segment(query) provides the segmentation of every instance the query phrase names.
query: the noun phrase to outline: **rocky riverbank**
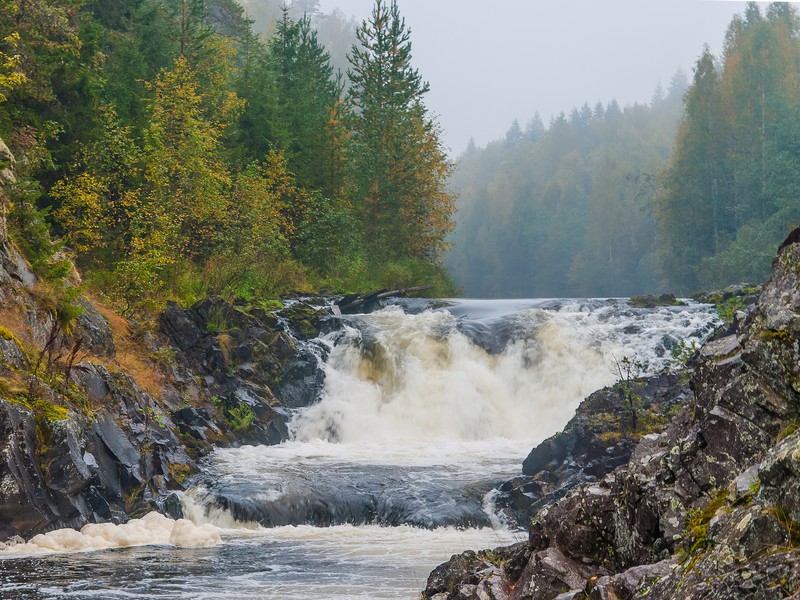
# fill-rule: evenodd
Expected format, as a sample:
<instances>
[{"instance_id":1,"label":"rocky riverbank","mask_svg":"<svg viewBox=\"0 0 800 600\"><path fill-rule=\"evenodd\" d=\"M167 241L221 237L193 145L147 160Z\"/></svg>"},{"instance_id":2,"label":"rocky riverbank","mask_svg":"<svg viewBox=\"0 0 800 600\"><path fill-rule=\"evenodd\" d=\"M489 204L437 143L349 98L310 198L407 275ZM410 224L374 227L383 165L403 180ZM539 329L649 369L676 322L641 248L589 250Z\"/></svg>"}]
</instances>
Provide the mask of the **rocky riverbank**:
<instances>
[{"instance_id":1,"label":"rocky riverbank","mask_svg":"<svg viewBox=\"0 0 800 600\"><path fill-rule=\"evenodd\" d=\"M723 329L698 351L692 371L617 385L588 397L564 432L535 447L523 466L524 476L505 484L508 513L528 522L528 541L508 548L457 555L431 573L423 597L429 600L546 600L634 598L800 598L800 315L800 230L796 230L780 247L769 281L745 318ZM649 419L625 426L626 394L636 389L639 414Z\"/></svg>"},{"instance_id":2,"label":"rocky riverbank","mask_svg":"<svg viewBox=\"0 0 800 600\"><path fill-rule=\"evenodd\" d=\"M278 443L286 438L287 409L313 401L323 382L316 362L324 350L303 341L318 334L328 310L299 303L278 310L248 309L211 298L185 310L171 303L152 328L137 327L105 306L80 298L82 313L65 330L42 295L45 284L36 279L14 247L7 240L0 249L0 432L0 540L15 536L26 537L60 527L79 527L89 522L121 522L154 509L179 517L180 506L174 494L197 468L196 461L214 446L247 443Z\"/></svg>"}]
</instances>

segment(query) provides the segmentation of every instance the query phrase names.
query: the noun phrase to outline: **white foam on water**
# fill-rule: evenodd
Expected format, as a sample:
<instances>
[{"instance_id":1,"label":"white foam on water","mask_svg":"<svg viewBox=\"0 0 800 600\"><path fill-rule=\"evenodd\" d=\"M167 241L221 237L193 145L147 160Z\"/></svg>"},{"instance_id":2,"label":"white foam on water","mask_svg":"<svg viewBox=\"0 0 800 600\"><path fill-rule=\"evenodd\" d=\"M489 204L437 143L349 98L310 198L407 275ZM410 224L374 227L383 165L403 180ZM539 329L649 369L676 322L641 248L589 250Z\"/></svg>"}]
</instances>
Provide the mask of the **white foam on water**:
<instances>
[{"instance_id":1,"label":"white foam on water","mask_svg":"<svg viewBox=\"0 0 800 600\"><path fill-rule=\"evenodd\" d=\"M107 523L85 525L80 531L72 529L61 529L37 535L25 543L9 545L0 549L0 558L6 558L46 553L77 552L152 545L169 545L177 547L200 547L211 546L220 543L221 539L216 527L209 525L198 526L186 519L173 520L156 512L151 512L140 519L132 519L126 523L118 525Z\"/></svg>"},{"instance_id":2,"label":"white foam on water","mask_svg":"<svg viewBox=\"0 0 800 600\"><path fill-rule=\"evenodd\" d=\"M312 464L323 468L347 463L368 466L438 467L458 469L462 473L479 475L498 470L506 472L511 464L519 466L531 448L515 439L497 438L496 439L470 442L455 440L429 441L413 441L406 443L388 443L370 440L346 443L336 443L321 439L306 441L290 441L274 446L242 446L238 448L217 449L212 453L213 463L216 469L223 473L243 473L252 481L257 481L260 475L268 476L283 470L297 470L300 474Z\"/></svg>"},{"instance_id":3,"label":"white foam on water","mask_svg":"<svg viewBox=\"0 0 800 600\"><path fill-rule=\"evenodd\" d=\"M513 329L513 335L501 354L490 354L458 329L458 319L447 311L428 311L411 316L395 306L359 318L333 346L326 368L326 384L321 402L299 412L289 426L295 440L308 442L319 438L346 444L368 442L395 445L417 442L494 440L500 438L522 440L531 446L564 427L580 401L592 392L615 381L614 362L626 355L645 364L645 372L655 372L669 362L664 337L673 342L695 334L710 322L709 310L696 305L679 309L667 308L644 311L611 302L564 301L556 308L532 308L504 317L506 327Z\"/></svg>"}]
</instances>

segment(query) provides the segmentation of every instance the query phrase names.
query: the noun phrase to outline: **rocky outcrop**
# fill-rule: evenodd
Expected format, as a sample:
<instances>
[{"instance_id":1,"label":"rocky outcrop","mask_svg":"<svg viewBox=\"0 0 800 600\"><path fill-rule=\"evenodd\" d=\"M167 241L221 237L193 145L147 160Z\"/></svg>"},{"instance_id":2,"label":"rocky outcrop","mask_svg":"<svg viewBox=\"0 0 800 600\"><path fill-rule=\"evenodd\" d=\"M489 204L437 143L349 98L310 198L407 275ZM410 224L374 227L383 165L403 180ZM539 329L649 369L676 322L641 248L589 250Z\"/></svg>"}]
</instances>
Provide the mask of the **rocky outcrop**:
<instances>
[{"instance_id":1,"label":"rocky outcrop","mask_svg":"<svg viewBox=\"0 0 800 600\"><path fill-rule=\"evenodd\" d=\"M540 508L550 505L580 485L598 481L618 467L627 463L634 449L641 438L661 429L680 408L691 393L685 375L673 372L666 372L654 377L637 379L630 382L631 392L635 394L637 421L635 429L631 421L631 409L621 397L625 390L618 386L602 389L590 395L578 408L575 415L562 431L548 439L532 450L522 465L523 476L502 484L496 504L508 518L526 528L531 516Z\"/></svg>"},{"instance_id":2,"label":"rocky outcrop","mask_svg":"<svg viewBox=\"0 0 800 600\"><path fill-rule=\"evenodd\" d=\"M634 296L630 297L629 302L630 306L637 308L653 308L663 306L685 306L685 302L678 299L672 294L662 294L660 295L652 295Z\"/></svg>"},{"instance_id":3,"label":"rocky outcrop","mask_svg":"<svg viewBox=\"0 0 800 600\"><path fill-rule=\"evenodd\" d=\"M170 365L171 377L179 382L192 383L199 379L205 392L213 398L216 411L224 421L252 411L254 419L246 428L239 422L234 422L238 429L235 438L238 442L273 444L285 440L288 434L285 423L286 409L307 405L317 399L324 383L321 361L327 351L324 346L308 341L319 334L330 313L322 308L307 308L302 314L306 317L299 320L300 311L293 306L276 312L231 305L216 297L199 302L187 310L170 302L160 320L160 328L174 352ZM205 413L184 410L176 413L180 426L202 439L213 438L217 443L225 441L218 436L219 423L215 426Z\"/></svg>"},{"instance_id":4,"label":"rocky outcrop","mask_svg":"<svg viewBox=\"0 0 800 600\"><path fill-rule=\"evenodd\" d=\"M0 540L17 535L26 536L61 527L79 527L89 522L122 522L155 509L180 518L180 504L173 495L197 469L196 460L217 445L279 442L287 438L287 408L315 400L322 383L313 344L301 339L316 336L329 312L304 312L302 333L296 337L292 328L300 313L296 308L288 316L257 308L244 309L213 297L186 309L171 303L160 318L158 331L152 333L132 325L124 351L129 353L134 345L146 371L138 376L162 382L149 394L114 361L119 348L108 322L87 299L78 299L82 309L67 332L58 328L52 311L40 305L35 292L22 279L6 270L0 280L0 308L5 316L0 331ZM13 249L9 243L0 248L3 264L13 261ZM304 386L303 395L291 390L293 385Z\"/></svg>"},{"instance_id":5,"label":"rocky outcrop","mask_svg":"<svg viewBox=\"0 0 800 600\"><path fill-rule=\"evenodd\" d=\"M99 366L86 363L74 371L73 394L80 392L85 403L83 412L66 408L68 401L42 381L31 379L29 394L37 398L31 406L0 398L0 538L30 534L64 526L80 527L88 522L122 522L129 516L147 512L167 490L178 489L194 466L174 432L174 425L153 399L139 390L131 379L121 374L113 374Z\"/></svg>"},{"instance_id":6,"label":"rocky outcrop","mask_svg":"<svg viewBox=\"0 0 800 600\"><path fill-rule=\"evenodd\" d=\"M692 299L703 303L719 305L729 302L738 302L745 306L749 306L755 304L761 291L761 286L743 283L735 285L729 286L721 290L699 292L692 295Z\"/></svg>"},{"instance_id":7,"label":"rocky outcrop","mask_svg":"<svg viewBox=\"0 0 800 600\"><path fill-rule=\"evenodd\" d=\"M467 572L462 579L475 588L464 588L457 576L445 593L430 580L424 597L448 600L485 597L475 593L483 581L492 580L493 599L614 598L787 598L800 592L799 477L800 433L786 435L800 423L800 237L797 232L780 248L770 279L750 313L700 350L690 384L692 394L679 384L664 396L685 399L665 430L641 437L624 465L594 476L587 470L598 466L595 439L578 425L592 413L578 414L570 429L538 446L526 460L525 477L514 484L531 498L528 553L517 552L501 573ZM463 559L457 557L437 569L439 579L463 570ZM558 584L552 587L540 585L543 569L553 564L553 555L564 557L560 573L548 567L544 579ZM601 401L595 394L586 404ZM549 489L540 483L552 479Z\"/></svg>"}]
</instances>

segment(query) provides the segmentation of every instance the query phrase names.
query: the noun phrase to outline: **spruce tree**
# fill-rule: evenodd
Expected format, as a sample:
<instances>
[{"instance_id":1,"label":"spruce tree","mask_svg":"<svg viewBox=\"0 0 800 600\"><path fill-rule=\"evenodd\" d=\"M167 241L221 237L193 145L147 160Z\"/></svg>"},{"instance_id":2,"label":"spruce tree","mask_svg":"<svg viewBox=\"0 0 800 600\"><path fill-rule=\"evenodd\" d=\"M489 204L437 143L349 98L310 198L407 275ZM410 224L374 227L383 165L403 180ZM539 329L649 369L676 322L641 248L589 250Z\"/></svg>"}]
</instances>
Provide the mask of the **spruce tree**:
<instances>
[{"instance_id":1,"label":"spruce tree","mask_svg":"<svg viewBox=\"0 0 800 600\"><path fill-rule=\"evenodd\" d=\"M311 189L321 189L326 196L335 196L341 186L339 168L339 155L330 125L338 109L342 91L341 86L330 64L330 56L318 39L307 15L296 21L290 17L288 8L284 8L282 18L278 23L275 34L269 43L270 58L273 66L280 120L284 127L283 149L288 160L289 169L294 172L300 184Z\"/></svg>"},{"instance_id":2,"label":"spruce tree","mask_svg":"<svg viewBox=\"0 0 800 600\"><path fill-rule=\"evenodd\" d=\"M348 98L353 111L352 129L349 152L353 198L362 216L368 243L376 251L396 256L408 256L436 262L443 252L445 235L450 231L454 200L443 188L452 168L441 143L438 125L428 115L422 100L429 87L411 63L410 31L399 13L396 1L376 0L371 16L357 31L358 44L354 46L349 57L351 68L348 73L351 85Z\"/></svg>"}]
</instances>

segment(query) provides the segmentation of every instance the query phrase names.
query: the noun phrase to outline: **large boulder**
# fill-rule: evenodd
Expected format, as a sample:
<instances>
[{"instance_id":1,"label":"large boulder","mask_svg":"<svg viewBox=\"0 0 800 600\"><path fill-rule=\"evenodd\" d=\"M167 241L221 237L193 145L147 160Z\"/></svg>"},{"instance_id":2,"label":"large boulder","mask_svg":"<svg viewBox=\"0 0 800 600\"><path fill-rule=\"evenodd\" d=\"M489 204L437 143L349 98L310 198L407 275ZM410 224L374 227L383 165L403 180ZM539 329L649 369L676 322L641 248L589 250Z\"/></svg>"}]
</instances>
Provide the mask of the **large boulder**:
<instances>
[{"instance_id":1,"label":"large boulder","mask_svg":"<svg viewBox=\"0 0 800 600\"><path fill-rule=\"evenodd\" d=\"M72 371L73 382L86 398L82 411L67 409L65 400L44 382L32 379L31 388L39 399L32 406L0 398L0 539L18 535L28 536L46 530L63 527L79 527L86 523L126 519L128 515L148 512L157 507L160 498L177 489L196 467L187 454L168 415L128 377L89 363L82 363Z\"/></svg>"}]
</instances>

